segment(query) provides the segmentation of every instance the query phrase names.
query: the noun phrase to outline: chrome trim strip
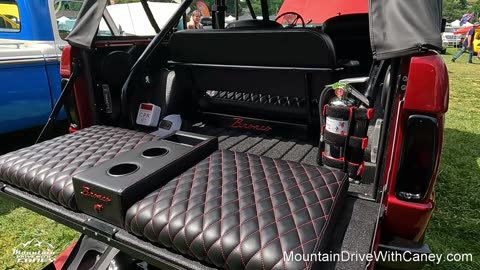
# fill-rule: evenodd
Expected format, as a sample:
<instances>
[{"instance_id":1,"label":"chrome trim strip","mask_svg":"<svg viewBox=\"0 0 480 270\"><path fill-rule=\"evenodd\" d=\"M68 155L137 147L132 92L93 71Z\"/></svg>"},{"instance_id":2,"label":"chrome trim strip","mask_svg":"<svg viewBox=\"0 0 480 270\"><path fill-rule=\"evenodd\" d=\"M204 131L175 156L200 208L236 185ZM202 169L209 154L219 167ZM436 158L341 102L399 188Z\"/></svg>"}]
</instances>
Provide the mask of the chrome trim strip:
<instances>
[{"instance_id":1,"label":"chrome trim strip","mask_svg":"<svg viewBox=\"0 0 480 270\"><path fill-rule=\"evenodd\" d=\"M0 55L0 61L17 60L42 59L44 59L44 56L42 55L28 55L24 56L5 56L1 57Z\"/></svg>"},{"instance_id":2,"label":"chrome trim strip","mask_svg":"<svg viewBox=\"0 0 480 270\"><path fill-rule=\"evenodd\" d=\"M0 57L0 64L26 64L52 62L60 62L60 56L56 55L49 55L44 57L43 55L35 55L31 56L14 56Z\"/></svg>"},{"instance_id":3,"label":"chrome trim strip","mask_svg":"<svg viewBox=\"0 0 480 270\"><path fill-rule=\"evenodd\" d=\"M45 61L48 62L60 62L61 58L61 55L46 55L45 57Z\"/></svg>"},{"instance_id":4,"label":"chrome trim strip","mask_svg":"<svg viewBox=\"0 0 480 270\"><path fill-rule=\"evenodd\" d=\"M45 63L45 60L43 59L22 59L18 60L0 60L0 65L2 65L7 64L5 65L12 64L26 64L41 63Z\"/></svg>"}]
</instances>

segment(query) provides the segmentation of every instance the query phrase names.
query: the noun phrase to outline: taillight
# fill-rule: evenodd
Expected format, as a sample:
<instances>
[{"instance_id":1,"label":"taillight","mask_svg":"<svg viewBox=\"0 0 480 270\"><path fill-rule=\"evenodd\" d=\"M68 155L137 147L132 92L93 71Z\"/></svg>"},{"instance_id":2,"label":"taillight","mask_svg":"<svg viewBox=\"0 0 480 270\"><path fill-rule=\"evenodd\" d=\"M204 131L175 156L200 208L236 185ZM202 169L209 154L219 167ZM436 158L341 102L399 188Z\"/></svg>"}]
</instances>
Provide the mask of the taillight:
<instances>
[{"instance_id":1,"label":"taillight","mask_svg":"<svg viewBox=\"0 0 480 270\"><path fill-rule=\"evenodd\" d=\"M417 201L424 200L428 192L434 176L439 145L438 137L439 127L437 119L426 115L415 114L408 117L406 128L402 145L402 156L400 162L395 191L398 199L409 201Z\"/></svg>"}]
</instances>

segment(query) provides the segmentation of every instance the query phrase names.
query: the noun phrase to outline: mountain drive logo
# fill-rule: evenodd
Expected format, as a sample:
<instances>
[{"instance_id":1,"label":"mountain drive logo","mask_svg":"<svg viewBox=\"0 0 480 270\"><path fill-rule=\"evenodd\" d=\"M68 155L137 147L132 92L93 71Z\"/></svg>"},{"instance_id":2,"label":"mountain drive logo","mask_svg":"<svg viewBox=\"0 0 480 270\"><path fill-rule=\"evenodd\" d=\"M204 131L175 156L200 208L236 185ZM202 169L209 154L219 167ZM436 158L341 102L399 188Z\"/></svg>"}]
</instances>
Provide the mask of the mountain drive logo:
<instances>
[{"instance_id":1,"label":"mountain drive logo","mask_svg":"<svg viewBox=\"0 0 480 270\"><path fill-rule=\"evenodd\" d=\"M25 243L21 243L13 248L13 252L12 254L15 258L17 262L22 263L41 263L54 261L55 257L54 249L55 249L53 245L44 241L40 241L35 238Z\"/></svg>"}]
</instances>

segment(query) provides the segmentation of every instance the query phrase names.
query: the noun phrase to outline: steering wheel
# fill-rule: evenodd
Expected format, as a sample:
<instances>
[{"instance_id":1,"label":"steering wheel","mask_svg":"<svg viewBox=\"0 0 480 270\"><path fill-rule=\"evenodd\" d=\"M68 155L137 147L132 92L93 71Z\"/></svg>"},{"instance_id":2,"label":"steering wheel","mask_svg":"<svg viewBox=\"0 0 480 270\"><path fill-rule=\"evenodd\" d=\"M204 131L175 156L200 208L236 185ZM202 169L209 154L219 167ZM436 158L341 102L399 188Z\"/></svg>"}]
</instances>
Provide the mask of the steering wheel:
<instances>
[{"instance_id":1,"label":"steering wheel","mask_svg":"<svg viewBox=\"0 0 480 270\"><path fill-rule=\"evenodd\" d=\"M290 11L281 14L276 17L275 20L283 25L286 24L290 25L291 26L296 26L299 19L301 21L302 25L302 27L305 27L305 22L302 16L299 14L295 12ZM282 18L283 16L283 21L281 22L279 22L279 19Z\"/></svg>"}]
</instances>

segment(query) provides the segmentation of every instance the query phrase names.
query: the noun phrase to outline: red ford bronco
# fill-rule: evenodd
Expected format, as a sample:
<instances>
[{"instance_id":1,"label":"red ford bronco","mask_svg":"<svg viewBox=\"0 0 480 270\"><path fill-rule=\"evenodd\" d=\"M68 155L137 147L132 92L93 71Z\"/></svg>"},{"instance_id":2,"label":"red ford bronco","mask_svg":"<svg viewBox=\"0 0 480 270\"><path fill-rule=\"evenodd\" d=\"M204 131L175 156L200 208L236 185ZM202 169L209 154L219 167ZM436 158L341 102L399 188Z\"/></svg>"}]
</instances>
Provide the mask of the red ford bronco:
<instances>
[{"instance_id":1,"label":"red ford bronco","mask_svg":"<svg viewBox=\"0 0 480 270\"><path fill-rule=\"evenodd\" d=\"M351 0L337 6L327 1L287 1L275 19L271 19L268 0L259 0L262 14L254 14L254 0L245 0L245 10L252 16L226 23L228 11L224 0L216 0L212 10L212 29L186 30L187 12L193 0L186 0L176 5L172 16L161 25L154 14L155 2L143 0L127 9L140 8L156 37L133 36L126 26L119 26L106 7L108 0L85 0L62 57L61 73L65 81L65 88L36 144L0 157L0 195L81 232L82 236L49 267L57 269L324 269L422 268L422 263L415 264L407 258L431 253L423 238L435 205L433 191L440 159L445 114L448 108L448 73L438 52L441 48L441 0L372 0L354 9L346 7ZM66 108L70 124L70 134L52 138L48 134L61 106ZM402 255L404 260L369 260L363 255L380 253ZM99 25L107 24L111 34L98 35ZM328 9L324 19L310 18Z\"/></svg>"}]
</instances>

